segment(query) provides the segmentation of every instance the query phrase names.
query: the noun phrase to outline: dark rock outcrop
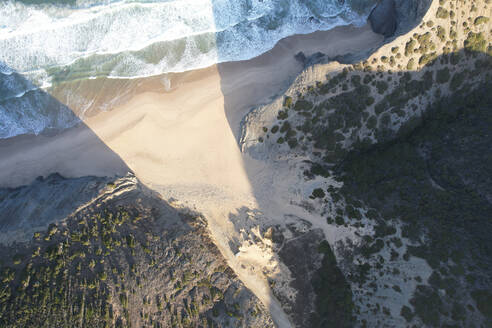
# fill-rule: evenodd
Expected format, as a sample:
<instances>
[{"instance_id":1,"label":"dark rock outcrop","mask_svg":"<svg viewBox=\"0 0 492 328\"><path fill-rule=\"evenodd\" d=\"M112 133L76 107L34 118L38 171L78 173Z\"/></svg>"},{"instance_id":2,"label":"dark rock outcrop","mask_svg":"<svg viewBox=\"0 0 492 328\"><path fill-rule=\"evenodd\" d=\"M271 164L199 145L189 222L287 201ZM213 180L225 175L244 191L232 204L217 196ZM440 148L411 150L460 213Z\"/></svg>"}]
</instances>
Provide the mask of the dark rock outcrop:
<instances>
[{"instance_id":1,"label":"dark rock outcrop","mask_svg":"<svg viewBox=\"0 0 492 328\"><path fill-rule=\"evenodd\" d=\"M50 223L56 223L72 213L79 207L89 202L99 194L112 179L100 177L86 177L67 179L55 173L45 177L38 177L32 184L15 188L0 188L0 242L9 244L13 241L21 242L28 241L36 230L45 229Z\"/></svg>"},{"instance_id":2,"label":"dark rock outcrop","mask_svg":"<svg viewBox=\"0 0 492 328\"><path fill-rule=\"evenodd\" d=\"M394 35L401 35L406 33L421 23L422 19L428 10L433 0L395 0L396 11L397 19L397 29Z\"/></svg>"},{"instance_id":3,"label":"dark rock outcrop","mask_svg":"<svg viewBox=\"0 0 492 328\"><path fill-rule=\"evenodd\" d=\"M395 1L393 0L381 0L371 12L368 19L374 32L383 35L387 38L393 36L397 28L397 15Z\"/></svg>"}]
</instances>

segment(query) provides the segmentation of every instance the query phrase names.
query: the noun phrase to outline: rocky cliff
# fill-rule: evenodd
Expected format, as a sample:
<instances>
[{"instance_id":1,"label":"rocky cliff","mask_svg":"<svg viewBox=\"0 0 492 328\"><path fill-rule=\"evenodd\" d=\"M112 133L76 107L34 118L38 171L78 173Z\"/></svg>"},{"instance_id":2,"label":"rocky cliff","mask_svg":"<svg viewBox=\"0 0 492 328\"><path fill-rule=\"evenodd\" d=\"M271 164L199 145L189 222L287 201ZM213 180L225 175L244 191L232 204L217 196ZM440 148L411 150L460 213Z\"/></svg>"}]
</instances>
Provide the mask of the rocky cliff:
<instances>
[{"instance_id":1,"label":"rocky cliff","mask_svg":"<svg viewBox=\"0 0 492 328\"><path fill-rule=\"evenodd\" d=\"M373 10L371 12L368 19L374 32L384 35L387 38L397 35L403 34L410 30L419 24L433 0L414 1L400 0L380 0Z\"/></svg>"}]
</instances>

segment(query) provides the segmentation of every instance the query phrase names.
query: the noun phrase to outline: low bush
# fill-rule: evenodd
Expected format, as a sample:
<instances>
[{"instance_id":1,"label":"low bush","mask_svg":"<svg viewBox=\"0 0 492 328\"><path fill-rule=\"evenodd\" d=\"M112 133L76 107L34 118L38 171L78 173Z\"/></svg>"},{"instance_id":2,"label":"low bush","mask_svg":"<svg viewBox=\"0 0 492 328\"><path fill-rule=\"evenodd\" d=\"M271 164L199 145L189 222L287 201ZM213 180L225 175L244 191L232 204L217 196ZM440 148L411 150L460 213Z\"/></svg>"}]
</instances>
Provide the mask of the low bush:
<instances>
[{"instance_id":1,"label":"low bush","mask_svg":"<svg viewBox=\"0 0 492 328\"><path fill-rule=\"evenodd\" d=\"M323 198L325 197L325 193L322 188L317 188L313 190L311 195L310 198L313 199L319 198Z\"/></svg>"},{"instance_id":2,"label":"low bush","mask_svg":"<svg viewBox=\"0 0 492 328\"><path fill-rule=\"evenodd\" d=\"M445 19L449 18L449 11L442 7L439 7L436 13L436 17L440 19Z\"/></svg>"},{"instance_id":3,"label":"low bush","mask_svg":"<svg viewBox=\"0 0 492 328\"><path fill-rule=\"evenodd\" d=\"M436 82L440 83L441 84L446 83L449 81L450 77L450 73L448 68L446 66L445 68L438 70L436 74Z\"/></svg>"},{"instance_id":4,"label":"low bush","mask_svg":"<svg viewBox=\"0 0 492 328\"><path fill-rule=\"evenodd\" d=\"M477 17L474 21L474 25L479 25L484 24L489 22L489 18L484 16L481 16Z\"/></svg>"},{"instance_id":5,"label":"low bush","mask_svg":"<svg viewBox=\"0 0 492 328\"><path fill-rule=\"evenodd\" d=\"M464 42L465 51L469 52L467 53L474 52L486 52L487 42L482 32L479 33L469 32L467 38Z\"/></svg>"}]
</instances>

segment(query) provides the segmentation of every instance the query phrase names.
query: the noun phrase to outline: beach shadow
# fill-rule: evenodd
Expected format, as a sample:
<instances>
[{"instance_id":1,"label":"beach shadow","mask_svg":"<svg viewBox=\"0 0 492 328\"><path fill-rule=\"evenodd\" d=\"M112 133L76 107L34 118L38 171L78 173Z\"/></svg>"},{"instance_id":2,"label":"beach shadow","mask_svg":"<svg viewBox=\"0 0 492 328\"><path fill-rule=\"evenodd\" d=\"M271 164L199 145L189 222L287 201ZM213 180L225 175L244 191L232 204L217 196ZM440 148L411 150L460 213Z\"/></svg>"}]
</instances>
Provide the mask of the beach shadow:
<instances>
[{"instance_id":1,"label":"beach shadow","mask_svg":"<svg viewBox=\"0 0 492 328\"><path fill-rule=\"evenodd\" d=\"M123 175L131 171L121 157L112 150L77 116L73 110L14 70L1 63L2 72L0 78L0 115L2 119L0 125L0 187L9 187L30 184L37 176L47 176L53 173L58 173L65 177L77 177L95 175L102 172L108 176ZM43 161L44 165L39 165L40 161L47 157L51 157L49 161Z\"/></svg>"}]
</instances>

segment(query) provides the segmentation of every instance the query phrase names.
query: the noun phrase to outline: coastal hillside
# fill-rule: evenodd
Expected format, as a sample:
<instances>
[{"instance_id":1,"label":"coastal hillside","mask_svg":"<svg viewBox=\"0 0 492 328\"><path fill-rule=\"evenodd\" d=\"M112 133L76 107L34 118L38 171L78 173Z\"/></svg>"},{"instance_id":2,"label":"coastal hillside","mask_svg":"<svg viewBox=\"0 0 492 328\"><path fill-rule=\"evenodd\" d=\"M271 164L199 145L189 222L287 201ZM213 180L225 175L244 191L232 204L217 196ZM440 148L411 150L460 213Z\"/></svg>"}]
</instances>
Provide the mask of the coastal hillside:
<instances>
[{"instance_id":1,"label":"coastal hillside","mask_svg":"<svg viewBox=\"0 0 492 328\"><path fill-rule=\"evenodd\" d=\"M99 178L67 179L54 175L18 190L0 201L2 213L9 207L12 220L21 220L26 199L39 197L40 186L44 185L44 193L54 188L65 193L57 196L67 201L76 194L80 196L80 186L86 189L89 184L97 193L70 212L33 233L29 239L18 239L13 243L3 243L1 247L0 326L5 327L230 327L274 327L268 311L242 283L228 266L208 235L205 219L196 213L171 207L157 195L144 187L132 175L111 181ZM43 203L44 212L59 208L58 203ZM24 222L24 231L39 222ZM3 222L2 234L8 232L9 225Z\"/></svg>"},{"instance_id":2,"label":"coastal hillside","mask_svg":"<svg viewBox=\"0 0 492 328\"><path fill-rule=\"evenodd\" d=\"M492 134L492 4L491 0L191 1L10 0L0 4L0 16L9 18L0 27L0 172L0 327L169 327L340 328L363 327L492 327Z\"/></svg>"},{"instance_id":3,"label":"coastal hillside","mask_svg":"<svg viewBox=\"0 0 492 328\"><path fill-rule=\"evenodd\" d=\"M270 104L256 108L244 119L241 138L242 149L255 159L268 161L275 168L288 166L293 176L286 201L296 204L316 216L310 223L322 227L336 256L338 265L352 289L354 326L381 327L428 326L469 326L486 327L491 324L491 260L489 243L491 200L488 185L491 176L489 139L491 99L492 51L489 1L442 1L433 1L418 26L405 33L387 37L386 44L372 52L327 58L320 55L305 60L310 64L285 93Z\"/></svg>"}]
</instances>

